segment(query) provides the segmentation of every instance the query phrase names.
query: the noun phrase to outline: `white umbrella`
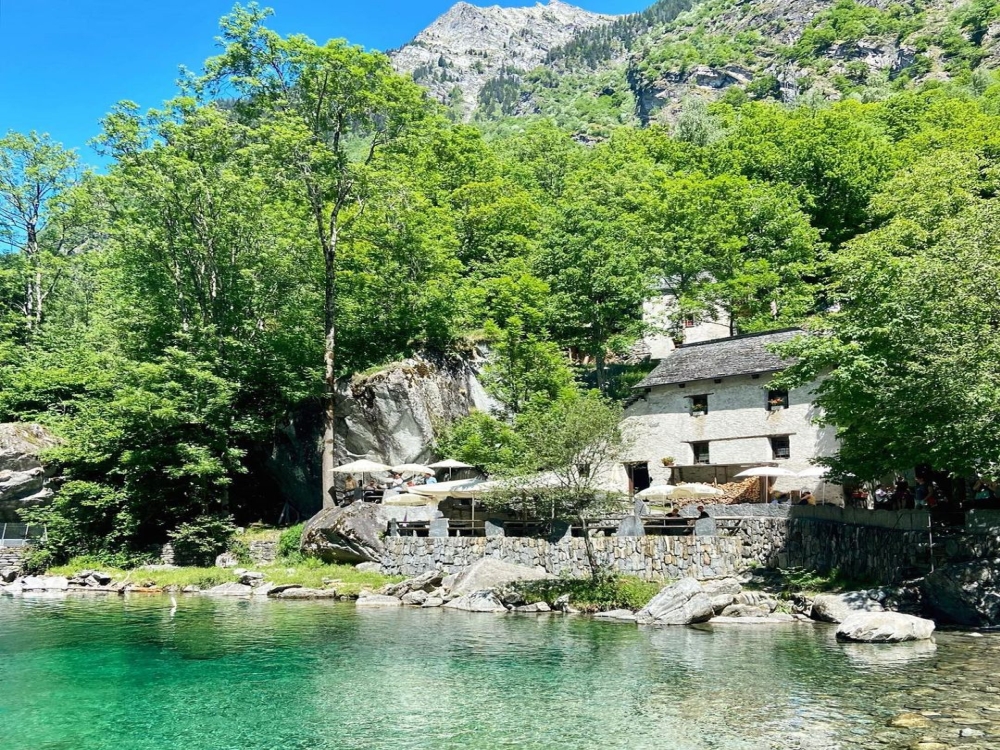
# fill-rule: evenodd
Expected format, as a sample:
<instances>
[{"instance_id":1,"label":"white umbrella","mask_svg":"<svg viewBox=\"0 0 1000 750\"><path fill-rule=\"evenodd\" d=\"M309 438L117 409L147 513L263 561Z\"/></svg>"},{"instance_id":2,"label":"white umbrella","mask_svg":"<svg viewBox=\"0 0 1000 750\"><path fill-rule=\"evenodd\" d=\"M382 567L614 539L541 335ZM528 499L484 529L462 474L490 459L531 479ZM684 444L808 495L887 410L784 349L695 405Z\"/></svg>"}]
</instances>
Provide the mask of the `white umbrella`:
<instances>
[{"instance_id":1,"label":"white umbrella","mask_svg":"<svg viewBox=\"0 0 1000 750\"><path fill-rule=\"evenodd\" d=\"M471 489L485 483L484 480L476 478L450 481L432 484L419 485L409 489L412 492L427 496L444 498L453 496L460 497L455 493Z\"/></svg>"},{"instance_id":2,"label":"white umbrella","mask_svg":"<svg viewBox=\"0 0 1000 750\"><path fill-rule=\"evenodd\" d=\"M407 463L391 467L391 471L401 474L409 473L416 474L433 475L435 470L427 466L414 463Z\"/></svg>"},{"instance_id":3,"label":"white umbrella","mask_svg":"<svg viewBox=\"0 0 1000 750\"><path fill-rule=\"evenodd\" d=\"M446 459L432 464L429 464L428 467L434 469L445 469L468 468L474 468L473 466L453 459Z\"/></svg>"},{"instance_id":4,"label":"white umbrella","mask_svg":"<svg viewBox=\"0 0 1000 750\"><path fill-rule=\"evenodd\" d=\"M435 505L442 499L411 493L402 493L383 498L382 504L392 506L408 506L413 507L431 505Z\"/></svg>"},{"instance_id":5,"label":"white umbrella","mask_svg":"<svg viewBox=\"0 0 1000 750\"><path fill-rule=\"evenodd\" d=\"M748 469L736 474L735 477L770 477L795 476L794 472L780 467L770 466L761 466Z\"/></svg>"},{"instance_id":6,"label":"white umbrella","mask_svg":"<svg viewBox=\"0 0 1000 750\"><path fill-rule=\"evenodd\" d=\"M674 485L653 485L635 493L636 497L640 497L644 500L649 500L658 501L669 500L673 498L678 487Z\"/></svg>"},{"instance_id":7,"label":"white umbrella","mask_svg":"<svg viewBox=\"0 0 1000 750\"><path fill-rule=\"evenodd\" d=\"M360 459L334 468L332 471L336 473L375 473L386 472L391 470L390 466L365 459Z\"/></svg>"},{"instance_id":8,"label":"white umbrella","mask_svg":"<svg viewBox=\"0 0 1000 750\"><path fill-rule=\"evenodd\" d=\"M734 475L737 477L758 477L762 478L761 502L767 502L769 477L795 476L794 472L780 467L770 466L758 466L743 471Z\"/></svg>"},{"instance_id":9,"label":"white umbrella","mask_svg":"<svg viewBox=\"0 0 1000 750\"><path fill-rule=\"evenodd\" d=\"M677 485L673 498L707 498L724 496L725 492L717 487L702 483L686 483Z\"/></svg>"},{"instance_id":10,"label":"white umbrella","mask_svg":"<svg viewBox=\"0 0 1000 750\"><path fill-rule=\"evenodd\" d=\"M453 470L456 469L475 468L471 465L454 459L447 459L428 465L430 469L448 469L448 475L450 481L451 479Z\"/></svg>"}]
</instances>

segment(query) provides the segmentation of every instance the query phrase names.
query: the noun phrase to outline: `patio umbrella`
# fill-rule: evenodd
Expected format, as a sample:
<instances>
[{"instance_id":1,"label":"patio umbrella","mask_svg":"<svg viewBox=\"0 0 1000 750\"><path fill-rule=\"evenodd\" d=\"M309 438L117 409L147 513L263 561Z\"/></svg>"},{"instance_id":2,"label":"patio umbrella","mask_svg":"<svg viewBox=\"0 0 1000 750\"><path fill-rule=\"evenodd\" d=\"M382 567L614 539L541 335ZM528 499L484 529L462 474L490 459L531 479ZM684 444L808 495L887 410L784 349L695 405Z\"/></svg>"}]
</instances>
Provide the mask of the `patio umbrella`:
<instances>
[{"instance_id":1,"label":"patio umbrella","mask_svg":"<svg viewBox=\"0 0 1000 750\"><path fill-rule=\"evenodd\" d=\"M377 473L386 472L391 470L390 466L365 459L361 459L336 467L332 471L336 473Z\"/></svg>"},{"instance_id":2,"label":"patio umbrella","mask_svg":"<svg viewBox=\"0 0 1000 750\"><path fill-rule=\"evenodd\" d=\"M725 492L717 487L702 483L684 483L677 486L673 498L692 498L699 499L725 496Z\"/></svg>"},{"instance_id":3,"label":"patio umbrella","mask_svg":"<svg viewBox=\"0 0 1000 750\"><path fill-rule=\"evenodd\" d=\"M653 485L635 493L635 496L648 501L663 501L673 499L677 490L677 486L673 485Z\"/></svg>"},{"instance_id":4,"label":"patio umbrella","mask_svg":"<svg viewBox=\"0 0 1000 750\"><path fill-rule=\"evenodd\" d=\"M758 466L743 471L734 475L737 477L760 477L762 480L762 487L761 502L767 501L769 483L768 479L772 477L795 476L794 472L780 467L772 466Z\"/></svg>"},{"instance_id":5,"label":"patio umbrella","mask_svg":"<svg viewBox=\"0 0 1000 750\"><path fill-rule=\"evenodd\" d=\"M381 504L392 506L404 506L413 507L431 505L435 505L442 499L428 496L411 493L401 493L384 498Z\"/></svg>"},{"instance_id":6,"label":"patio umbrella","mask_svg":"<svg viewBox=\"0 0 1000 750\"><path fill-rule=\"evenodd\" d=\"M451 480L453 469L474 468L472 465L453 459L447 459L428 465L428 467L432 469L448 469L449 480Z\"/></svg>"},{"instance_id":7,"label":"patio umbrella","mask_svg":"<svg viewBox=\"0 0 1000 750\"><path fill-rule=\"evenodd\" d=\"M435 471L434 469L424 465L413 463L407 463L391 467L391 471L401 474L411 473L414 474L433 475Z\"/></svg>"}]
</instances>

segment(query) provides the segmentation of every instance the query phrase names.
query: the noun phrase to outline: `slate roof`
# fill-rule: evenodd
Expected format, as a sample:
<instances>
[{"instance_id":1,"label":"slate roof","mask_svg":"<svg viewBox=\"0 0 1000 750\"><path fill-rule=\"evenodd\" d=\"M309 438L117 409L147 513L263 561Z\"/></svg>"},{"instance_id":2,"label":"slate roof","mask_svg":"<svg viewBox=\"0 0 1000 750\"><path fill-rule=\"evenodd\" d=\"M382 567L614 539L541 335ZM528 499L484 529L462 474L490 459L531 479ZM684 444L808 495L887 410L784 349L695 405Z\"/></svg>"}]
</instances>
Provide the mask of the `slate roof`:
<instances>
[{"instance_id":1,"label":"slate roof","mask_svg":"<svg viewBox=\"0 0 1000 750\"><path fill-rule=\"evenodd\" d=\"M792 363L767 350L769 345L788 341L804 333L801 329L785 329L776 331L750 334L683 345L670 353L657 366L635 389L751 374L780 371Z\"/></svg>"}]
</instances>

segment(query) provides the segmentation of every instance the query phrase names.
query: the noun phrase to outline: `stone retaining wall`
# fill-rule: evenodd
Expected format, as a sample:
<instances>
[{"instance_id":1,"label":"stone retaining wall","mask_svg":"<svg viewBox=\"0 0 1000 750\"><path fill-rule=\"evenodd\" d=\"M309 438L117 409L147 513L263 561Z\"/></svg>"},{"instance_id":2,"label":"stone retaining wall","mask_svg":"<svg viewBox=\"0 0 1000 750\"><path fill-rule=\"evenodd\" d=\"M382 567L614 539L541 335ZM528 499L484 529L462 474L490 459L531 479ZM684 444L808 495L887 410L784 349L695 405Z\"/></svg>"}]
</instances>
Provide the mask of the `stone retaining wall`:
<instances>
[{"instance_id":1,"label":"stone retaining wall","mask_svg":"<svg viewBox=\"0 0 1000 750\"><path fill-rule=\"evenodd\" d=\"M447 573L455 572L484 557L493 557L517 564L542 567L553 575L585 576L590 574L584 540L575 536L555 542L527 537L389 537L384 540L383 572L390 575L414 576L429 570L441 570ZM735 574L747 567L739 537L672 536L647 536L643 537L595 537L593 542L598 561L603 567L648 580L674 579L683 577L710 578Z\"/></svg>"},{"instance_id":2,"label":"stone retaining wall","mask_svg":"<svg viewBox=\"0 0 1000 750\"><path fill-rule=\"evenodd\" d=\"M27 550L23 547L0 547L0 569L7 567L11 567L20 568L21 561Z\"/></svg>"},{"instance_id":3,"label":"stone retaining wall","mask_svg":"<svg viewBox=\"0 0 1000 750\"><path fill-rule=\"evenodd\" d=\"M278 548L278 541L259 540L257 541L251 541L248 545L248 553L250 558L255 565L264 565L272 563L277 558Z\"/></svg>"}]
</instances>

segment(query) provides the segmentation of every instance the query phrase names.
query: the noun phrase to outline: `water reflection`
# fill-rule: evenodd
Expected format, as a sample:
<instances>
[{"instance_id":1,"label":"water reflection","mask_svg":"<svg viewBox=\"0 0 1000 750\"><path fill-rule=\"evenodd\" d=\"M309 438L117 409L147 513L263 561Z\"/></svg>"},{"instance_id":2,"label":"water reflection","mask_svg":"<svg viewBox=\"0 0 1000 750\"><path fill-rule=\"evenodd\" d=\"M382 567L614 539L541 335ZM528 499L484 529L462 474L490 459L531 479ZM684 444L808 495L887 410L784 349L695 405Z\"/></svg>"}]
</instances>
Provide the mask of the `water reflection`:
<instances>
[{"instance_id":1,"label":"water reflection","mask_svg":"<svg viewBox=\"0 0 1000 750\"><path fill-rule=\"evenodd\" d=\"M993 676L1000 665L1000 637L973 639L944 634L934 643L875 646L836 643L832 627L804 625L649 629L557 615L531 617L479 615L440 610L367 609L327 602L265 602L182 597L174 614L167 596L103 599L0 599L0 722L5 750L46 747L94 750L247 748L286 749L566 747L708 749L907 747L918 735L911 730L886 729L887 719L904 710L949 711L947 730L955 736L957 721L980 721L988 740L993 726L984 706L1000 703L1000 695L991 695Z\"/></svg>"}]
</instances>

